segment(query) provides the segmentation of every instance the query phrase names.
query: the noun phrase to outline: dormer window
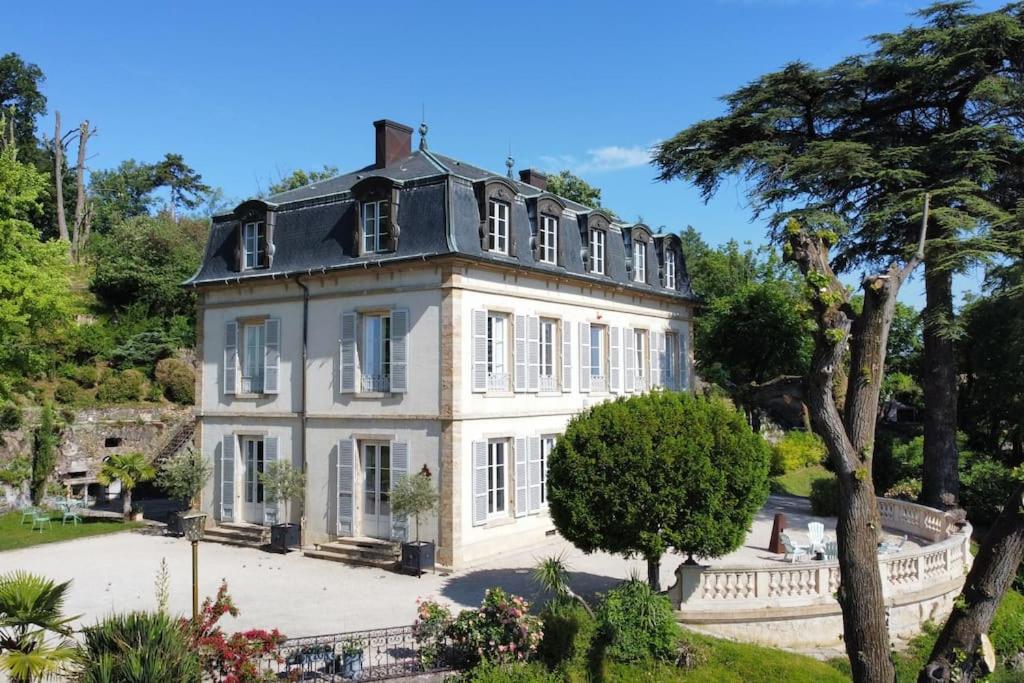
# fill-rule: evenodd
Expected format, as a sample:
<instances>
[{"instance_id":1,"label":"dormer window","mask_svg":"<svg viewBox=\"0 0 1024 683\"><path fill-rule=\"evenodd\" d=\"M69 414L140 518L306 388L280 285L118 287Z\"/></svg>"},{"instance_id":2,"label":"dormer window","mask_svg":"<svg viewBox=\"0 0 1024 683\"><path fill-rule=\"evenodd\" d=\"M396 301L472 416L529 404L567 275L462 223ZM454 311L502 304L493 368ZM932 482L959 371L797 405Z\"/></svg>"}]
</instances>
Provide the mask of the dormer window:
<instances>
[{"instance_id":1,"label":"dormer window","mask_svg":"<svg viewBox=\"0 0 1024 683\"><path fill-rule=\"evenodd\" d=\"M368 201L362 204L362 237L363 241L362 250L363 254L383 252L387 250L388 234L388 227L390 212L390 202L386 200Z\"/></svg>"},{"instance_id":2,"label":"dormer window","mask_svg":"<svg viewBox=\"0 0 1024 683\"><path fill-rule=\"evenodd\" d=\"M243 244L244 254L243 269L248 270L264 268L268 266L267 232L265 221L249 222L243 225Z\"/></svg>"},{"instance_id":3,"label":"dormer window","mask_svg":"<svg viewBox=\"0 0 1024 683\"><path fill-rule=\"evenodd\" d=\"M509 251L509 217L510 207L507 203L493 199L488 201L488 224L487 247L488 251L507 255Z\"/></svg>"},{"instance_id":4,"label":"dormer window","mask_svg":"<svg viewBox=\"0 0 1024 683\"><path fill-rule=\"evenodd\" d=\"M397 221L401 214L399 204L401 193L401 182L379 176L371 176L361 180L352 187L352 192L355 202L353 218L353 241L351 242L354 255L359 257L394 251L398 249L400 229Z\"/></svg>"},{"instance_id":5,"label":"dormer window","mask_svg":"<svg viewBox=\"0 0 1024 683\"><path fill-rule=\"evenodd\" d=\"M665 256L665 287L669 289L676 289L676 255L674 251L666 251Z\"/></svg>"},{"instance_id":6,"label":"dormer window","mask_svg":"<svg viewBox=\"0 0 1024 683\"><path fill-rule=\"evenodd\" d=\"M597 229L591 229L589 238L590 248L590 257L591 273L605 275L605 259L606 231Z\"/></svg>"},{"instance_id":7,"label":"dormer window","mask_svg":"<svg viewBox=\"0 0 1024 683\"><path fill-rule=\"evenodd\" d=\"M558 220L552 216L542 215L540 224L539 239L540 261L546 263L553 264L557 264Z\"/></svg>"},{"instance_id":8,"label":"dormer window","mask_svg":"<svg viewBox=\"0 0 1024 683\"><path fill-rule=\"evenodd\" d=\"M633 278L635 282L646 282L646 242L638 239L633 240Z\"/></svg>"}]
</instances>

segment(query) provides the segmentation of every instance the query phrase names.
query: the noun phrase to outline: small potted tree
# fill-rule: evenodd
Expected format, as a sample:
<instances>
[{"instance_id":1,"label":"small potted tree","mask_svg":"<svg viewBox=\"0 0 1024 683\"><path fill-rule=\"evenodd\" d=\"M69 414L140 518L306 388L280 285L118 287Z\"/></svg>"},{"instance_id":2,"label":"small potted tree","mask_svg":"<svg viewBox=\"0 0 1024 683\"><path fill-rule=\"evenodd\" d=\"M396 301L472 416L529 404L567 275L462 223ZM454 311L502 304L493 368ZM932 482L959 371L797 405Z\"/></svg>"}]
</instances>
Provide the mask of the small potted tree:
<instances>
[{"instance_id":1,"label":"small potted tree","mask_svg":"<svg viewBox=\"0 0 1024 683\"><path fill-rule=\"evenodd\" d=\"M300 525L289 522L291 501L302 498L304 492L305 480L304 474L285 461L275 461L268 464L265 472L259 475L260 482L263 484L265 501L269 503L281 503L284 508L284 519L271 526L271 549L281 552L286 552L300 544Z\"/></svg>"},{"instance_id":2,"label":"small potted tree","mask_svg":"<svg viewBox=\"0 0 1024 683\"><path fill-rule=\"evenodd\" d=\"M340 673L343 678L350 679L354 679L362 672L365 643L361 640L355 639L351 639L344 642L342 648L341 665L341 669Z\"/></svg>"},{"instance_id":3,"label":"small potted tree","mask_svg":"<svg viewBox=\"0 0 1024 683\"><path fill-rule=\"evenodd\" d=\"M403 570L420 574L424 568L435 568L435 543L420 540L420 515L433 511L438 504L438 495L431 485L429 472L425 470L414 475L402 477L396 482L391 494L392 515L407 515L413 517L415 528L415 542L403 542L401 550L401 566Z\"/></svg>"},{"instance_id":4,"label":"small potted tree","mask_svg":"<svg viewBox=\"0 0 1024 683\"><path fill-rule=\"evenodd\" d=\"M169 458L160 467L154 483L172 499L176 501L183 507L183 511L173 511L168 514L167 531L180 536L185 532L180 518L198 510L200 493L212 474L212 467L199 453L190 447Z\"/></svg>"}]
</instances>

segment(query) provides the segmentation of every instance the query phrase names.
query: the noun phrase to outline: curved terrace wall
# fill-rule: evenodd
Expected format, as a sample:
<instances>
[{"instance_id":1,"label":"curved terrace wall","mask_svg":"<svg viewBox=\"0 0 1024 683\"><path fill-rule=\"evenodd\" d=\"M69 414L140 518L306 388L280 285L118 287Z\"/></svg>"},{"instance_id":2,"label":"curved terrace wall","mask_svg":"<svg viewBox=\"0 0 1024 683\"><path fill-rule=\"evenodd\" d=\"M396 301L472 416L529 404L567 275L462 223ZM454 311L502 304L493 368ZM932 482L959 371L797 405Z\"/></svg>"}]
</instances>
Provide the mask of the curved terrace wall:
<instances>
[{"instance_id":1,"label":"curved terrace wall","mask_svg":"<svg viewBox=\"0 0 1024 683\"><path fill-rule=\"evenodd\" d=\"M840 580L839 562L807 560L793 564L780 562L769 565L725 566L680 565L669 594L680 623L714 635L782 647L805 648L830 647L842 643L842 613L835 596ZM921 625L928 620L942 621L950 612L972 562L970 547L971 525L955 526L950 515L932 508L903 501L881 498L877 499L884 529L906 534L927 545L878 557L892 638L906 639L920 632Z\"/></svg>"}]
</instances>

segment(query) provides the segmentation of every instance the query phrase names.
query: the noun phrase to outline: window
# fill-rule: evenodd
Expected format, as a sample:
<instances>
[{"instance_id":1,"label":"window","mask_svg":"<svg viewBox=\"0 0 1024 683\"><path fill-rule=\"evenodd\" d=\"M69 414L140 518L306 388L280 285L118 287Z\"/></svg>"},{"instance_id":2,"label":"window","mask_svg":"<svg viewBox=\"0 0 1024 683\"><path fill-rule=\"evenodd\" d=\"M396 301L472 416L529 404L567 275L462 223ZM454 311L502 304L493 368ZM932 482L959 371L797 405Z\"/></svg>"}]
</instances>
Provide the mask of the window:
<instances>
[{"instance_id":1,"label":"window","mask_svg":"<svg viewBox=\"0 0 1024 683\"><path fill-rule=\"evenodd\" d=\"M363 391L374 392L390 392L391 358L391 317L387 314L369 314L362 316L363 328L363 343L361 360L361 386Z\"/></svg>"},{"instance_id":2,"label":"window","mask_svg":"<svg viewBox=\"0 0 1024 683\"><path fill-rule=\"evenodd\" d=\"M250 222L243 225L243 246L244 254L243 269L247 270L267 267L266 223L262 222Z\"/></svg>"},{"instance_id":3,"label":"window","mask_svg":"<svg viewBox=\"0 0 1024 683\"><path fill-rule=\"evenodd\" d=\"M606 344L606 330L604 326L596 325L590 325L590 391L605 391L607 387L607 380L606 363L607 359Z\"/></svg>"},{"instance_id":4,"label":"window","mask_svg":"<svg viewBox=\"0 0 1024 683\"><path fill-rule=\"evenodd\" d=\"M543 506L547 503L547 493L546 489L547 471L550 454L554 449L556 438L555 436L545 436L540 438L540 464L539 468L540 480L540 501Z\"/></svg>"},{"instance_id":5,"label":"window","mask_svg":"<svg viewBox=\"0 0 1024 683\"><path fill-rule=\"evenodd\" d=\"M597 274L605 274L605 249L606 233L602 230L590 230L590 250L591 272Z\"/></svg>"},{"instance_id":6,"label":"window","mask_svg":"<svg viewBox=\"0 0 1024 683\"><path fill-rule=\"evenodd\" d=\"M487 390L492 391L507 391L509 387L509 375L506 363L508 358L507 335L508 321L507 316L495 313L487 313L487 358Z\"/></svg>"},{"instance_id":7,"label":"window","mask_svg":"<svg viewBox=\"0 0 1024 683\"><path fill-rule=\"evenodd\" d=\"M552 319L540 319L539 348L539 391L557 391L558 387L556 376L556 352L557 348L556 333L558 322Z\"/></svg>"},{"instance_id":8,"label":"window","mask_svg":"<svg viewBox=\"0 0 1024 683\"><path fill-rule=\"evenodd\" d=\"M646 345L647 339L647 333L643 330L634 330L635 375L636 379L636 391L641 392L646 390L647 386L647 349Z\"/></svg>"},{"instance_id":9,"label":"window","mask_svg":"<svg viewBox=\"0 0 1024 683\"><path fill-rule=\"evenodd\" d=\"M264 374L266 343L265 326L261 324L249 324L243 326L242 369L242 383L241 392L247 394L259 394L264 392Z\"/></svg>"},{"instance_id":10,"label":"window","mask_svg":"<svg viewBox=\"0 0 1024 683\"><path fill-rule=\"evenodd\" d=\"M672 251L666 251L665 256L665 287L671 289L676 289L676 254Z\"/></svg>"},{"instance_id":11,"label":"window","mask_svg":"<svg viewBox=\"0 0 1024 683\"><path fill-rule=\"evenodd\" d=\"M502 514L506 512L506 485L508 444L507 440L492 440L488 442L487 459L487 516Z\"/></svg>"},{"instance_id":12,"label":"window","mask_svg":"<svg viewBox=\"0 0 1024 683\"><path fill-rule=\"evenodd\" d=\"M551 264L557 264L557 242L558 220L551 216L541 215L541 224L539 233L540 261Z\"/></svg>"},{"instance_id":13,"label":"window","mask_svg":"<svg viewBox=\"0 0 1024 683\"><path fill-rule=\"evenodd\" d=\"M260 438L243 438L242 442L245 467L245 503L264 503L264 486L259 476L264 470L264 440Z\"/></svg>"},{"instance_id":14,"label":"window","mask_svg":"<svg viewBox=\"0 0 1024 683\"><path fill-rule=\"evenodd\" d=\"M509 254L509 204L491 199L488 203L488 234L487 247L489 251L505 254Z\"/></svg>"},{"instance_id":15,"label":"window","mask_svg":"<svg viewBox=\"0 0 1024 683\"><path fill-rule=\"evenodd\" d=\"M670 332L665 334L665 356L663 360L662 371L665 378L664 384L670 387L675 387L677 383L678 345L678 339L675 333Z\"/></svg>"},{"instance_id":16,"label":"window","mask_svg":"<svg viewBox=\"0 0 1024 683\"><path fill-rule=\"evenodd\" d=\"M633 240L633 279L637 282L646 282L646 242L639 240Z\"/></svg>"},{"instance_id":17,"label":"window","mask_svg":"<svg viewBox=\"0 0 1024 683\"><path fill-rule=\"evenodd\" d=\"M385 200L366 202L362 204L362 250L363 254L376 253L386 250L386 234L389 215L389 203Z\"/></svg>"}]
</instances>

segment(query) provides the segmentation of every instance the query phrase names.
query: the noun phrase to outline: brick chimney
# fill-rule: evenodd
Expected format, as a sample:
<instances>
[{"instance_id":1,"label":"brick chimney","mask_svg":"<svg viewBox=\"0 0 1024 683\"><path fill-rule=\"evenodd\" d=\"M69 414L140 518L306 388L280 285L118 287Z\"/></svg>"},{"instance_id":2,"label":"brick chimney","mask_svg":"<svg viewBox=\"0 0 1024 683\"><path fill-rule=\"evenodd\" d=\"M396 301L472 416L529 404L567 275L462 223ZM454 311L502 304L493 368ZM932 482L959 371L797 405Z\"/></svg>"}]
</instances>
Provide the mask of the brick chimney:
<instances>
[{"instance_id":1,"label":"brick chimney","mask_svg":"<svg viewBox=\"0 0 1024 683\"><path fill-rule=\"evenodd\" d=\"M382 119L373 122L375 129L375 137L376 155L375 166L379 169L390 165L411 155L411 144L413 129L402 124L386 119Z\"/></svg>"},{"instance_id":2,"label":"brick chimney","mask_svg":"<svg viewBox=\"0 0 1024 683\"><path fill-rule=\"evenodd\" d=\"M519 172L521 182L534 187L542 191L545 191L547 186L547 179L545 174L536 169L528 168L530 169L524 169Z\"/></svg>"}]
</instances>

